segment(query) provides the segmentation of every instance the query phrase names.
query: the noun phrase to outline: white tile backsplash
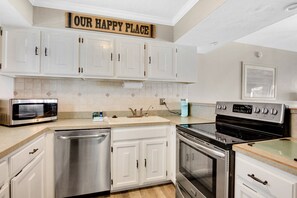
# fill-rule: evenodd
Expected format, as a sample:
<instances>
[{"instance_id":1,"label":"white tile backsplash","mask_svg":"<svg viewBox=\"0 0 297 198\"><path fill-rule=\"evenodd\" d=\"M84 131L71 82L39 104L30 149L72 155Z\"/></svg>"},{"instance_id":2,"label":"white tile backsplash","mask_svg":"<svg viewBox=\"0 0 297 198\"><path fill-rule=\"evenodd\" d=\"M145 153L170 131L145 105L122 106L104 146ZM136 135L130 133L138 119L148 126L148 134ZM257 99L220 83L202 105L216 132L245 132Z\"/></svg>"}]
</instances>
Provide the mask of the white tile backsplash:
<instances>
[{"instance_id":1,"label":"white tile backsplash","mask_svg":"<svg viewBox=\"0 0 297 198\"><path fill-rule=\"evenodd\" d=\"M151 104L154 110L165 110L165 107L159 105L159 98L164 97L168 105L172 109L179 109L179 102L180 98L188 98L188 85L184 84L164 82L145 82L142 89L126 89L122 87L122 82L73 79L63 79L15 78L15 84L14 97L19 98L58 98L59 102L59 112L72 112L95 111L127 111L129 107L136 108L143 108L145 111Z\"/></svg>"}]
</instances>

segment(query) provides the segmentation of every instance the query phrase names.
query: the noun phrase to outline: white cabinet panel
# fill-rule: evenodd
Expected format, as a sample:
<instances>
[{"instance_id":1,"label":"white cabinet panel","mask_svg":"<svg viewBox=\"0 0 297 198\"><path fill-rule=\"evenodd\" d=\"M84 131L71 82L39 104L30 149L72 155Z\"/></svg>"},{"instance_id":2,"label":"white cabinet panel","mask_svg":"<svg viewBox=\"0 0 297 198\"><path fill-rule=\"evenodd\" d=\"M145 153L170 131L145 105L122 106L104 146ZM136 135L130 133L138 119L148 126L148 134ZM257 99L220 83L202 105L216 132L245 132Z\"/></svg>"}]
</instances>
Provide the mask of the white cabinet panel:
<instances>
[{"instance_id":1,"label":"white cabinet panel","mask_svg":"<svg viewBox=\"0 0 297 198\"><path fill-rule=\"evenodd\" d=\"M240 182L236 183L236 185L237 191L235 196L238 198L263 198L265 197L261 195L256 191L250 187L245 184L241 182Z\"/></svg>"},{"instance_id":2,"label":"white cabinet panel","mask_svg":"<svg viewBox=\"0 0 297 198\"><path fill-rule=\"evenodd\" d=\"M297 176L287 173L269 165L254 159L238 153L236 153L236 157L235 180L235 198L244 197L253 197L255 192L257 192L257 197L261 197L281 198L285 197L288 198L292 198L297 196ZM247 191L245 187L249 188L252 191Z\"/></svg>"},{"instance_id":3,"label":"white cabinet panel","mask_svg":"<svg viewBox=\"0 0 297 198\"><path fill-rule=\"evenodd\" d=\"M42 67L42 74L65 75L78 75L79 59L79 41L78 43L79 36L75 33L66 32L62 31L43 31L42 34L42 57L41 61Z\"/></svg>"},{"instance_id":4,"label":"white cabinet panel","mask_svg":"<svg viewBox=\"0 0 297 198\"><path fill-rule=\"evenodd\" d=\"M113 158L113 187L116 188L131 186L135 186L138 185L139 181L139 175L138 171L139 165L139 143L138 141L134 141L132 142L127 142L115 143L113 147L114 151Z\"/></svg>"},{"instance_id":5,"label":"white cabinet panel","mask_svg":"<svg viewBox=\"0 0 297 198\"><path fill-rule=\"evenodd\" d=\"M177 81L180 82L197 82L198 72L198 63L197 58L196 47L184 46L178 46L177 49Z\"/></svg>"},{"instance_id":6,"label":"white cabinet panel","mask_svg":"<svg viewBox=\"0 0 297 198\"><path fill-rule=\"evenodd\" d=\"M2 186L0 186L0 198L10 198L9 191L9 183L6 184Z\"/></svg>"},{"instance_id":7,"label":"white cabinet panel","mask_svg":"<svg viewBox=\"0 0 297 198\"><path fill-rule=\"evenodd\" d=\"M161 139L157 140L151 140L143 141L143 147L142 151L144 165L145 171L144 169L145 174L143 180L144 183L157 181L166 180L166 139Z\"/></svg>"},{"instance_id":8,"label":"white cabinet panel","mask_svg":"<svg viewBox=\"0 0 297 198\"><path fill-rule=\"evenodd\" d=\"M170 44L158 43L151 43L149 44L148 45L148 78L151 79L169 80L176 79L176 50L174 46L175 45Z\"/></svg>"},{"instance_id":9,"label":"white cabinet panel","mask_svg":"<svg viewBox=\"0 0 297 198\"><path fill-rule=\"evenodd\" d=\"M5 184L8 180L8 165L7 160L3 160L5 161L0 162L0 187Z\"/></svg>"},{"instance_id":10,"label":"white cabinet panel","mask_svg":"<svg viewBox=\"0 0 297 198\"><path fill-rule=\"evenodd\" d=\"M40 72L40 31L33 29L5 29L3 32L3 43L2 47L3 59L3 64L1 70L3 72L7 72L27 74L36 74Z\"/></svg>"},{"instance_id":11,"label":"white cabinet panel","mask_svg":"<svg viewBox=\"0 0 297 198\"><path fill-rule=\"evenodd\" d=\"M126 39L118 39L116 43L117 55L116 59L117 77L130 78L138 78L142 79L145 77L144 72L144 42L142 41Z\"/></svg>"},{"instance_id":12,"label":"white cabinet panel","mask_svg":"<svg viewBox=\"0 0 297 198\"><path fill-rule=\"evenodd\" d=\"M80 72L85 76L95 76L93 77L100 76L111 77L114 75L113 56L113 39L98 36L90 35L84 35L81 37L80 60L80 67L84 70Z\"/></svg>"},{"instance_id":13,"label":"white cabinet panel","mask_svg":"<svg viewBox=\"0 0 297 198\"><path fill-rule=\"evenodd\" d=\"M44 152L43 152L38 156L30 163L15 177L11 180L11 198L45 198L44 189L45 180L44 175L45 175L44 168L45 167L44 160Z\"/></svg>"}]
</instances>

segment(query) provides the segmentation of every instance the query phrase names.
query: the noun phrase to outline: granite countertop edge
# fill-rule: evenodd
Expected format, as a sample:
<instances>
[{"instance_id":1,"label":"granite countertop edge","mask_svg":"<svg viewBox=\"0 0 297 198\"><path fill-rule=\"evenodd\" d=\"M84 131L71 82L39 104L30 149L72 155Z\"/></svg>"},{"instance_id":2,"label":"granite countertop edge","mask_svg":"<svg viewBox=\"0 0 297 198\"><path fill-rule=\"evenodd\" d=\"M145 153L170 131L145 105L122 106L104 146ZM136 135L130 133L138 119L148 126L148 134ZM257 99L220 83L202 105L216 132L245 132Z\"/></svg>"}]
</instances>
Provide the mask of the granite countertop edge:
<instances>
[{"instance_id":1,"label":"granite countertop edge","mask_svg":"<svg viewBox=\"0 0 297 198\"><path fill-rule=\"evenodd\" d=\"M253 158L257 160L272 166L281 170L297 176L297 162L293 161L290 160L283 157L277 156L270 153L257 148L248 146L247 142L243 144L239 144L233 145L232 150L236 152L238 152Z\"/></svg>"}]
</instances>

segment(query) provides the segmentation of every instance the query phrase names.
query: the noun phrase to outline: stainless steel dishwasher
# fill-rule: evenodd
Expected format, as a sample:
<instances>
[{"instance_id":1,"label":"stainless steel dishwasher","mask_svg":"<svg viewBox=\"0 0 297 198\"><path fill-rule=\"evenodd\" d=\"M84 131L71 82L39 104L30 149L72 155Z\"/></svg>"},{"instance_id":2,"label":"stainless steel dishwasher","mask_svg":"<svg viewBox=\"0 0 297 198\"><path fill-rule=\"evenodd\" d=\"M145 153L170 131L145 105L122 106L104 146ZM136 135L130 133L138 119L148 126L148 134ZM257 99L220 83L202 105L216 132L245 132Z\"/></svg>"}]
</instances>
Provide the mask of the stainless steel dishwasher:
<instances>
[{"instance_id":1,"label":"stainless steel dishwasher","mask_svg":"<svg viewBox=\"0 0 297 198\"><path fill-rule=\"evenodd\" d=\"M110 160L110 129L81 129L79 130L57 130L54 135L55 137L54 147L55 159L55 198L61 198L82 195L97 193L106 193L110 192L111 185Z\"/></svg>"}]
</instances>

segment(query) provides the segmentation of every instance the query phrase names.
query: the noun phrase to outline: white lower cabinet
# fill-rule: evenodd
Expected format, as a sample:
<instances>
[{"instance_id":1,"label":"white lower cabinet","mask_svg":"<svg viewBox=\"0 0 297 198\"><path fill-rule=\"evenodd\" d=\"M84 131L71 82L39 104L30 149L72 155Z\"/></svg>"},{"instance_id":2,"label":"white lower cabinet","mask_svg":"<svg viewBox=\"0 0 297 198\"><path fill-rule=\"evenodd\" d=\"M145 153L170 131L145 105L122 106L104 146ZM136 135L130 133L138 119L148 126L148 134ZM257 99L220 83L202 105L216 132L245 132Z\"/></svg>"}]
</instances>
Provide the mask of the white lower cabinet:
<instances>
[{"instance_id":1,"label":"white lower cabinet","mask_svg":"<svg viewBox=\"0 0 297 198\"><path fill-rule=\"evenodd\" d=\"M0 187L0 198L9 198L10 197L9 190L9 183L6 184Z\"/></svg>"},{"instance_id":2,"label":"white lower cabinet","mask_svg":"<svg viewBox=\"0 0 297 198\"><path fill-rule=\"evenodd\" d=\"M11 180L11 198L43 198L45 197L44 190L44 179L45 175L44 168L44 152L43 152L38 156L31 162L15 177Z\"/></svg>"},{"instance_id":3,"label":"white lower cabinet","mask_svg":"<svg viewBox=\"0 0 297 198\"><path fill-rule=\"evenodd\" d=\"M112 129L113 134L112 159L112 191L117 191L151 185L169 180L167 175L168 169L167 162L169 158L166 154L168 153L168 142L167 134L169 130L169 126L154 126L152 127L148 126L146 127L131 127Z\"/></svg>"},{"instance_id":4,"label":"white lower cabinet","mask_svg":"<svg viewBox=\"0 0 297 198\"><path fill-rule=\"evenodd\" d=\"M133 186L138 185L139 181L139 175L138 171L139 165L139 142L137 141L132 141L130 142L125 142L115 143L113 147L113 169L114 173L113 186L117 188L118 187Z\"/></svg>"},{"instance_id":5,"label":"white lower cabinet","mask_svg":"<svg viewBox=\"0 0 297 198\"><path fill-rule=\"evenodd\" d=\"M157 181L167 180L166 179L166 139L156 139L152 140L146 140L142 142L142 148L143 154L144 172L143 183L147 183Z\"/></svg>"},{"instance_id":6,"label":"white lower cabinet","mask_svg":"<svg viewBox=\"0 0 297 198\"><path fill-rule=\"evenodd\" d=\"M244 155L236 152L236 156L235 181L235 198L263 198L261 197L270 198L297 198L297 176L288 173L264 163Z\"/></svg>"}]
</instances>

